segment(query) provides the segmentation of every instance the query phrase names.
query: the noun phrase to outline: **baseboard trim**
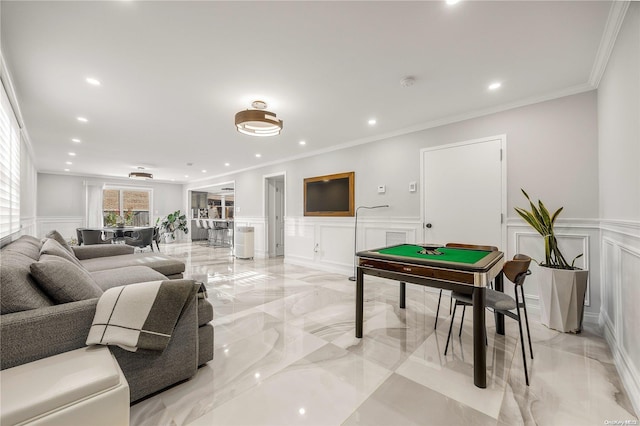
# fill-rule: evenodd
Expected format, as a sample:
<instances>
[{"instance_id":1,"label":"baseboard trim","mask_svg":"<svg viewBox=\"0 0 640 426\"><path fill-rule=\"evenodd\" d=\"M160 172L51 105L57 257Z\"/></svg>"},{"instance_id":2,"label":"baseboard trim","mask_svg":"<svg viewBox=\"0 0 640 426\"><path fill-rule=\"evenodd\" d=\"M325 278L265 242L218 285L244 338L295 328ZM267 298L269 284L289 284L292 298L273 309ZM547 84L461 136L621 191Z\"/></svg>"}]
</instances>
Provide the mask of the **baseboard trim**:
<instances>
[{"instance_id":1,"label":"baseboard trim","mask_svg":"<svg viewBox=\"0 0 640 426\"><path fill-rule=\"evenodd\" d=\"M611 350L616 368L635 412L636 417L640 417L640 379L636 373L631 367L627 357L622 350L618 347L614 334L606 321L601 321L602 328L604 329L604 336Z\"/></svg>"}]
</instances>

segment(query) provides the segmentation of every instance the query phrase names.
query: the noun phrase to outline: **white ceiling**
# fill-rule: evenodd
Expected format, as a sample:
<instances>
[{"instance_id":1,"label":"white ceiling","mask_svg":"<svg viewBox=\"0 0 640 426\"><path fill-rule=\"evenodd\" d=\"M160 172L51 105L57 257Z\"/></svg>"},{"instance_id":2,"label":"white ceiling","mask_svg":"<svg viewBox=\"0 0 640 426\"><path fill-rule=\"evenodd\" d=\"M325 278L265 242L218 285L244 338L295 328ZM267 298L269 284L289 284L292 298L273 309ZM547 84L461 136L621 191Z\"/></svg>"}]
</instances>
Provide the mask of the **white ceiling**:
<instances>
[{"instance_id":1,"label":"white ceiling","mask_svg":"<svg viewBox=\"0 0 640 426\"><path fill-rule=\"evenodd\" d=\"M40 171L62 173L67 166L72 174L124 177L138 166L147 167L157 180L192 181L350 144L366 142L481 113L594 88L592 71L597 69L611 2L590 1L548 2L461 2L450 7L444 1L382 2L246 2L114 1L108 2L4 1L0 3L2 50ZM234 115L256 99L264 100L285 124L280 137L254 138L235 131ZM413 87L401 87L400 80L408 75L416 78ZM99 88L86 84L85 77L95 77L103 83ZM502 88L492 92L486 88L492 81L502 81ZM75 117L84 115L90 122L80 124ZM366 123L371 117L378 119L374 127ZM80 137L80 145L70 141Z\"/></svg>"}]
</instances>

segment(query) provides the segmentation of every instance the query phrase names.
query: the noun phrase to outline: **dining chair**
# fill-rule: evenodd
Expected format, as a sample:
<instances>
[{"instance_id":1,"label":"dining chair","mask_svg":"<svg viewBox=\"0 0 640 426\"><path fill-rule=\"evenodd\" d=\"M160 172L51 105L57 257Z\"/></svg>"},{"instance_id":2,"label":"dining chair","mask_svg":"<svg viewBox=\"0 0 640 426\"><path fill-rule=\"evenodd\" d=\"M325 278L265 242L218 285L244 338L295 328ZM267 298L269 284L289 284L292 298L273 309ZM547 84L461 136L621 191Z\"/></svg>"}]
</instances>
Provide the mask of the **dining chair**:
<instances>
[{"instance_id":1,"label":"dining chair","mask_svg":"<svg viewBox=\"0 0 640 426\"><path fill-rule=\"evenodd\" d=\"M111 244L113 239L111 238L107 238L103 235L103 231L96 229L81 229L81 237L84 245L107 244Z\"/></svg>"},{"instance_id":2,"label":"dining chair","mask_svg":"<svg viewBox=\"0 0 640 426\"><path fill-rule=\"evenodd\" d=\"M153 252L153 244L154 228L149 227L149 228L140 229L132 232L130 236L125 235L124 240L125 244L136 247L143 248L150 246Z\"/></svg>"},{"instance_id":3,"label":"dining chair","mask_svg":"<svg viewBox=\"0 0 640 426\"><path fill-rule=\"evenodd\" d=\"M526 359L526 352L523 335L521 309L523 309L531 359L533 359L532 346L524 293L523 286L526 276L531 274L529 269L531 257L521 254L516 254L513 259L506 262L503 266L502 272L507 279L514 284L514 291L515 299L505 293L488 288L486 291L486 307L492 310L496 313L502 314L517 321L518 322L523 361L526 384L529 385L529 380ZM448 349L450 339L457 306L463 306L463 312L461 320L459 336L461 335L462 325L464 318L464 311L467 306L472 306L472 295L459 293L454 291L451 296L455 301L444 354L446 356ZM486 328L485 330L485 343L486 341Z\"/></svg>"},{"instance_id":4,"label":"dining chair","mask_svg":"<svg viewBox=\"0 0 640 426\"><path fill-rule=\"evenodd\" d=\"M153 228L152 241L155 242L157 250L160 251L159 247L159 243L161 239L160 231L158 226L156 226ZM153 247L152 245L152 249L153 251Z\"/></svg>"},{"instance_id":5,"label":"dining chair","mask_svg":"<svg viewBox=\"0 0 640 426\"><path fill-rule=\"evenodd\" d=\"M476 245L460 243L447 243L444 247L451 248L460 248L473 250L490 251L498 251L498 248L494 246L480 245ZM438 317L442 295L443 290L440 289L437 308L436 313L434 325L434 329L437 328ZM452 306L453 299L450 299L449 314L451 314Z\"/></svg>"},{"instance_id":6,"label":"dining chair","mask_svg":"<svg viewBox=\"0 0 640 426\"><path fill-rule=\"evenodd\" d=\"M76 228L77 239L78 241L78 246L84 245L83 244L82 232L81 231L85 228Z\"/></svg>"}]
</instances>

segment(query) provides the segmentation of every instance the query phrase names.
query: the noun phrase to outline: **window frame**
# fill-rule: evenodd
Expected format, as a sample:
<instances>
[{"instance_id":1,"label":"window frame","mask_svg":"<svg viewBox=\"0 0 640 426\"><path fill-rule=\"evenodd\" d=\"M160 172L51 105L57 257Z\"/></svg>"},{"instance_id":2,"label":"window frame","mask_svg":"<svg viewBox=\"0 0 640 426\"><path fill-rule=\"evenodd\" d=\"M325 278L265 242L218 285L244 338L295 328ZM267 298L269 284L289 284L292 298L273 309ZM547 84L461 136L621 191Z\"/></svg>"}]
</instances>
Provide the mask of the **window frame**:
<instances>
[{"instance_id":1,"label":"window frame","mask_svg":"<svg viewBox=\"0 0 640 426\"><path fill-rule=\"evenodd\" d=\"M154 196L153 188L148 187L107 184L102 189L103 193L102 200L103 201L102 214L104 219L105 206L104 208L104 191L111 190L119 190L119 206L120 214L124 213L124 200L123 191L130 191L149 192L149 223L147 226L151 227L155 225L155 218L153 204Z\"/></svg>"}]
</instances>

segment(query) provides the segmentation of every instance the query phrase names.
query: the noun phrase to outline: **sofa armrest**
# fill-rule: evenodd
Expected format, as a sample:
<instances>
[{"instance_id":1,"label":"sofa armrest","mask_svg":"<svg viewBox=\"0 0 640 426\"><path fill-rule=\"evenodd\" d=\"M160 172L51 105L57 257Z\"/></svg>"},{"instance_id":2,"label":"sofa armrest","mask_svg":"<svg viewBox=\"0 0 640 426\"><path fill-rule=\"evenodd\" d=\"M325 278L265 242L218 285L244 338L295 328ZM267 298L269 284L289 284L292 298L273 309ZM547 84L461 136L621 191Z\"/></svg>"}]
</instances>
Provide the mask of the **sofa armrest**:
<instances>
[{"instance_id":1,"label":"sofa armrest","mask_svg":"<svg viewBox=\"0 0 640 426\"><path fill-rule=\"evenodd\" d=\"M2 315L0 322L0 369L5 369L86 346L86 340L95 312L97 298Z\"/></svg>"},{"instance_id":2,"label":"sofa armrest","mask_svg":"<svg viewBox=\"0 0 640 426\"><path fill-rule=\"evenodd\" d=\"M0 319L0 369L5 369L86 346L86 340L93 320L98 299L93 299L2 315ZM167 387L190 378L196 373L199 359L198 318L197 296L195 294L178 321L168 346L163 352L153 351L129 352L114 346L109 346L129 383L131 403ZM187 284L193 282L186 279Z\"/></svg>"},{"instance_id":3,"label":"sofa armrest","mask_svg":"<svg viewBox=\"0 0 640 426\"><path fill-rule=\"evenodd\" d=\"M130 254L134 253L135 249L134 247L123 244L95 244L97 245L77 246L73 246L72 248L76 257L80 260L102 257L105 257L121 255Z\"/></svg>"}]
</instances>

